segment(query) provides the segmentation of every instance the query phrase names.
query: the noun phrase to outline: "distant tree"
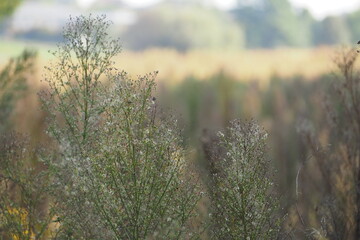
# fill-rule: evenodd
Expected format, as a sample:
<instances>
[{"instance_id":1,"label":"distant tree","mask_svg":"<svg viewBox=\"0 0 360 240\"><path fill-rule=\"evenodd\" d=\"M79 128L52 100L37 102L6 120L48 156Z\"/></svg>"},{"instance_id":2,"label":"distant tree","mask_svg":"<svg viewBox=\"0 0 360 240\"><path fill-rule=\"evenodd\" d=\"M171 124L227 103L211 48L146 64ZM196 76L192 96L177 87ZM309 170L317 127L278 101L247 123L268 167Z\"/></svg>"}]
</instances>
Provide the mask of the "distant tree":
<instances>
[{"instance_id":1,"label":"distant tree","mask_svg":"<svg viewBox=\"0 0 360 240\"><path fill-rule=\"evenodd\" d=\"M256 9L250 6L246 6L238 9L233 10L232 12L239 24L243 26L245 31L246 47L254 48L255 47L271 47L273 44L273 32L263 18L265 12L261 9Z\"/></svg>"},{"instance_id":2,"label":"distant tree","mask_svg":"<svg viewBox=\"0 0 360 240\"><path fill-rule=\"evenodd\" d=\"M349 31L351 34L351 42L354 43L358 41L360 37L360 30L359 26L360 18L360 10L355 11L345 16L346 18L346 22L349 29Z\"/></svg>"},{"instance_id":3,"label":"distant tree","mask_svg":"<svg viewBox=\"0 0 360 240\"><path fill-rule=\"evenodd\" d=\"M178 31L177 22L172 23L167 23L163 20L161 16L157 14L152 11L141 13L139 20L125 32L124 37L125 45L131 48L136 50L140 50L145 49L152 46L163 47L174 47L180 50L184 50L188 48L190 43L186 42L185 36Z\"/></svg>"},{"instance_id":4,"label":"distant tree","mask_svg":"<svg viewBox=\"0 0 360 240\"><path fill-rule=\"evenodd\" d=\"M187 4L172 3L172 4L163 5L154 9L146 10L140 14L139 20L125 32L124 37L125 43L128 43L131 48L138 50L144 49L150 47L169 47L184 51L191 48L210 48L231 49L243 47L243 37L241 29L225 14L215 9L207 9L198 4L191 5Z\"/></svg>"},{"instance_id":5,"label":"distant tree","mask_svg":"<svg viewBox=\"0 0 360 240\"><path fill-rule=\"evenodd\" d=\"M310 31L313 19L309 12L304 10L299 12L296 12L291 5L288 0L270 0L266 1L262 0L250 0L245 2L239 1L236 9L232 11L232 13L239 23L244 27L246 35L246 46L251 48L256 47L265 47L290 46L307 46L311 44L311 31Z\"/></svg>"},{"instance_id":6,"label":"distant tree","mask_svg":"<svg viewBox=\"0 0 360 240\"><path fill-rule=\"evenodd\" d=\"M16 8L22 1L23 0L1 0L0 3L0 21L5 17L6 17L13 13L13 12Z\"/></svg>"},{"instance_id":7,"label":"distant tree","mask_svg":"<svg viewBox=\"0 0 360 240\"><path fill-rule=\"evenodd\" d=\"M301 9L298 15L298 21L299 27L297 30L297 35L298 39L302 42L301 46L311 46L314 44L313 39L313 34L312 30L314 25L316 21L309 11L310 10L305 9Z\"/></svg>"},{"instance_id":8,"label":"distant tree","mask_svg":"<svg viewBox=\"0 0 360 240\"><path fill-rule=\"evenodd\" d=\"M351 36L350 31L345 18L343 17L333 16L329 16L331 17L326 17L325 19L318 23L314 25L314 43L317 45L325 44L328 45L341 44L345 44L350 42Z\"/></svg>"}]
</instances>

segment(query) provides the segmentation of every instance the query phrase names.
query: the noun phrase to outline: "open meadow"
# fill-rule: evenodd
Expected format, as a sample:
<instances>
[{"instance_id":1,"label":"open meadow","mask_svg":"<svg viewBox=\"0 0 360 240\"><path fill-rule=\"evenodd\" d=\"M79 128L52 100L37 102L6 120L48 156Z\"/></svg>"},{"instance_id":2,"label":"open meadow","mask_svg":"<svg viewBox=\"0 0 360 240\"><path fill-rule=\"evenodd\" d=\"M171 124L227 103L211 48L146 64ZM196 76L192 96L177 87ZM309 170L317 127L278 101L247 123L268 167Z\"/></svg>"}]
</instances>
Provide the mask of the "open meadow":
<instances>
[{"instance_id":1,"label":"open meadow","mask_svg":"<svg viewBox=\"0 0 360 240\"><path fill-rule=\"evenodd\" d=\"M267 84L270 78L275 75L284 78L300 75L307 79L311 80L335 70L335 66L333 61L340 47L328 47L327 46L314 48L294 48L262 49L231 51L201 50L193 50L186 52L181 52L171 49L150 49L137 52L124 50L121 54L114 59L118 68L123 69L135 76L140 74L141 75L154 71L159 71L158 80L163 81L168 84L172 85L180 82L187 77L192 76L196 78L205 80L222 71L230 76L243 82L256 81L262 84ZM56 49L56 46L34 42L8 41L0 40L0 64L4 64L8 59L21 53L23 49L27 48L37 50L39 55L37 62L39 68L37 71L41 72L43 67L52 59L52 55L47 51Z\"/></svg>"}]
</instances>

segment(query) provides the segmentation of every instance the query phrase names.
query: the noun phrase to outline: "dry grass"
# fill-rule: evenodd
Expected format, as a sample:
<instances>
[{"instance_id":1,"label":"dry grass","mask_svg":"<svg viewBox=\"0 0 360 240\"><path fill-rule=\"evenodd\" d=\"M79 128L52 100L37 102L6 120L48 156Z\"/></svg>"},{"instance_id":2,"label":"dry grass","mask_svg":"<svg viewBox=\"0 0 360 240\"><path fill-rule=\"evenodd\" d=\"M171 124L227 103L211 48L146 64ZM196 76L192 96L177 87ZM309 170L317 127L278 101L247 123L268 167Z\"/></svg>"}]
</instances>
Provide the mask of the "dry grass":
<instances>
[{"instance_id":1,"label":"dry grass","mask_svg":"<svg viewBox=\"0 0 360 240\"><path fill-rule=\"evenodd\" d=\"M182 80L187 76L191 75L197 78L206 79L212 76L219 71L223 71L241 81L258 80L262 83L267 83L271 76L276 75L280 77L290 77L296 75L301 75L308 79L312 79L321 75L327 73L333 69L332 56L335 52L335 48L327 48L323 47L314 49L286 49L264 50L247 50L236 52L191 51L186 53L179 53L173 50L159 49L154 49L136 53L134 52L125 51L118 58L119 67L125 69L132 74L142 74L155 70L159 70L159 79L171 84L176 83Z\"/></svg>"},{"instance_id":2,"label":"dry grass","mask_svg":"<svg viewBox=\"0 0 360 240\"><path fill-rule=\"evenodd\" d=\"M257 80L261 83L266 85L271 76L276 75L283 78L297 75L301 75L308 79L312 79L329 72L334 68L332 60L336 48L324 47L319 48L307 49L284 48L269 50L246 50L234 52L224 51L225 52L214 51L196 50L184 53L180 53L171 49L151 49L141 52L124 51L116 59L118 68L125 70L133 76L140 75L154 71L159 71L158 79L168 84L172 85L181 81L188 76L193 76L199 79L206 79L221 71L225 72L236 79L243 81ZM36 43L28 43L1 41L0 61L0 65L4 64L9 57L20 53L23 48L28 47L39 49L40 60L39 67L47 65L52 56L46 52L48 49L55 48L50 45L43 45Z\"/></svg>"},{"instance_id":3,"label":"dry grass","mask_svg":"<svg viewBox=\"0 0 360 240\"><path fill-rule=\"evenodd\" d=\"M202 51L191 51L186 53L182 53L169 49L153 49L141 52L123 51L116 59L118 68L125 70L134 77L150 72L158 70L158 81L168 86L176 86L188 76L192 76L198 79L208 79L220 71L224 71L230 76L240 81L247 82L253 80L258 80L261 86L267 86L270 78L275 74L281 78L297 75L301 75L310 80L335 69L332 59L336 51L336 48L329 48L323 47L314 49L289 49L259 50L245 50L236 52ZM47 51L49 49L54 49L54 46L48 45L35 44L5 41L0 41L0 62L0 68L6 62L9 57L18 55L26 47L31 47L39 49L39 60L37 64L37 72L30 75L28 81L29 87L29 91L27 96L19 101L16 111L16 122L17 130L21 132L27 132L31 129L40 129L36 125L43 117L38 110L37 93L42 87L47 87L42 83L40 83L43 73L43 66L48 65L52 57Z\"/></svg>"}]
</instances>

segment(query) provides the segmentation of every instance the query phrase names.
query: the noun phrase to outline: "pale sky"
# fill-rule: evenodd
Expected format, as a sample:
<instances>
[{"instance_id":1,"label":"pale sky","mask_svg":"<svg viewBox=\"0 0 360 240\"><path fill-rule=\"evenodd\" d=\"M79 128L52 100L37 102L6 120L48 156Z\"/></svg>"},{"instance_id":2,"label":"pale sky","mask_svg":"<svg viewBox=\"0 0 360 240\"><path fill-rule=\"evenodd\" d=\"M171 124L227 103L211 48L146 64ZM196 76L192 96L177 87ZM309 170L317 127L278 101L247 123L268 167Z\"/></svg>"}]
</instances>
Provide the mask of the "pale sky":
<instances>
[{"instance_id":1,"label":"pale sky","mask_svg":"<svg viewBox=\"0 0 360 240\"><path fill-rule=\"evenodd\" d=\"M358 8L360 5L360 0L289 0L294 6L308 8L315 18L320 19L324 18L327 15L335 15L351 11ZM135 7L139 7L146 6L150 5L159 1L160 0L122 0L125 2ZM208 0L213 2L219 7L225 9L231 7L236 0ZM77 0L80 6L86 7L96 0Z\"/></svg>"},{"instance_id":2,"label":"pale sky","mask_svg":"<svg viewBox=\"0 0 360 240\"><path fill-rule=\"evenodd\" d=\"M315 18L320 19L324 18L327 15L336 15L347 12L350 12L360 7L360 0L290 0L294 6L308 8Z\"/></svg>"}]
</instances>

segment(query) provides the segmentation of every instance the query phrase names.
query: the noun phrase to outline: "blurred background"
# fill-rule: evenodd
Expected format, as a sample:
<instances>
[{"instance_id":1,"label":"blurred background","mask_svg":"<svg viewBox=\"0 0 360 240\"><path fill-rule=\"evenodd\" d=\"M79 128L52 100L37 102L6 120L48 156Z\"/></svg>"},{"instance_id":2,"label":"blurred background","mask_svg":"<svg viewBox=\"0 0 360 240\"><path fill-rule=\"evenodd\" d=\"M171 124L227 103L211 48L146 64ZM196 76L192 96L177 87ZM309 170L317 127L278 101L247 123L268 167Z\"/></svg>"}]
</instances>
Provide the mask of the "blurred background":
<instances>
[{"instance_id":1,"label":"blurred background","mask_svg":"<svg viewBox=\"0 0 360 240\"><path fill-rule=\"evenodd\" d=\"M25 48L36 48L40 55L40 61L46 62L50 56L46 50L53 49L56 43L62 41L61 31L70 15L75 16L81 14L104 14L113 22L111 34L120 38L125 53L119 58L119 64L130 73L141 74L156 70L160 71L159 79L166 80L169 84L180 81L190 75L200 78L208 78L218 72L223 71L242 81L260 80L262 84L267 83L271 75L275 74L284 77L302 75L308 78L314 78L329 71L331 66L332 46L344 44L355 44L360 34L360 27L357 23L360 19L359 0L349 0L326 2L318 0L152 0L5 0L1 0L0 25L0 63L19 53ZM206 58L206 64L202 63Z\"/></svg>"},{"instance_id":2,"label":"blurred background","mask_svg":"<svg viewBox=\"0 0 360 240\"><path fill-rule=\"evenodd\" d=\"M113 21L113 34L119 36L124 44L124 48L139 51L151 48L170 48L182 52L195 49L230 50L266 48L293 47L301 48L357 42L360 29L355 25L360 18L359 1L355 0L344 0L340 2L330 2L303 0L101 0L2 0L3 10L2 9L1 36L6 41L35 42L49 44L61 41L61 30L70 15L77 15L86 13L105 14Z\"/></svg>"},{"instance_id":3,"label":"blurred background","mask_svg":"<svg viewBox=\"0 0 360 240\"><path fill-rule=\"evenodd\" d=\"M185 133L184 141L192 150L192 156L199 164L199 169L207 169L206 154L202 148L217 130L225 129L231 119L256 119L269 133L269 155L278 171L276 175L279 191L283 197L284 212L291 212L295 202L299 200L296 190L296 177L301 167L310 154L299 132L299 122L306 118L311 122L322 145L328 144L331 138L326 122L325 99L333 89L332 84L336 80L337 70L335 62L338 50L346 46L355 47L360 37L360 0L329 1L315 0L76 0L0 0L0 69L7 67L9 59L20 55L24 49L34 49L37 53L31 71L21 72L26 84L17 93L14 110L10 113L7 127L30 135L34 141L45 141L45 114L40 111L36 93L45 87L41 82L43 68L52 58L47 50L53 50L62 39L61 30L70 17L82 14L105 14L112 22L111 35L119 37L123 45L123 52L116 60L117 67L126 71L134 77L158 70L157 102L165 109L170 109L179 119ZM321 221L312 210L320 200L317 194L321 184L313 186L319 179L311 177L319 171L311 164L302 176L303 186L309 194L299 207L304 213L303 217L309 226L319 227ZM299 215L294 212L294 219L290 219L292 226L301 225ZM336 95L330 95L331 101L337 101Z\"/></svg>"}]
</instances>

